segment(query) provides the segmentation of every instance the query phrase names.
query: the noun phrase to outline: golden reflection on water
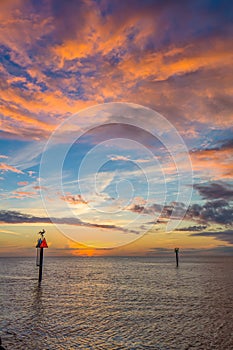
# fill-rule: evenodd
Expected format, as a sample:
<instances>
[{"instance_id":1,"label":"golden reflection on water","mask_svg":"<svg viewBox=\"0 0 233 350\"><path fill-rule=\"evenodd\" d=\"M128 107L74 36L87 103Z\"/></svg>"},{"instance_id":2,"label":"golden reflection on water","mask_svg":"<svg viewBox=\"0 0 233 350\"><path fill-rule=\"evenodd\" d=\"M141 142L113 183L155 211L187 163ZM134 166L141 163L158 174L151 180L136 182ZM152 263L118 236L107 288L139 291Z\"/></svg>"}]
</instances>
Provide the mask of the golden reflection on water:
<instances>
[{"instance_id":1,"label":"golden reflection on water","mask_svg":"<svg viewBox=\"0 0 233 350\"><path fill-rule=\"evenodd\" d=\"M30 350L67 349L171 349L230 349L233 340L230 331L233 320L232 309L233 297L232 293L233 281L232 271L233 259L208 258L181 260L179 269L176 269L174 260L150 258L46 258L42 285L37 284L38 271L32 259L1 259L1 300L2 320L1 335L5 349L26 349Z\"/></svg>"}]
</instances>

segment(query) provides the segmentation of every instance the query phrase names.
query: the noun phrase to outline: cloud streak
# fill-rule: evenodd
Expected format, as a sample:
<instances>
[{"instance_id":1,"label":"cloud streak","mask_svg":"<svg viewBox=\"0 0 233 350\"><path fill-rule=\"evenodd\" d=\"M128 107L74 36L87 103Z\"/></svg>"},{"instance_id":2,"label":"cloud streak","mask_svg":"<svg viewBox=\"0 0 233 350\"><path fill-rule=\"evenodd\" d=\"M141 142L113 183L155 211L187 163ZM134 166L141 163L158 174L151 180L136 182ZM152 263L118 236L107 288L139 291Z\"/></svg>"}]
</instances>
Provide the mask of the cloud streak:
<instances>
[{"instance_id":1,"label":"cloud streak","mask_svg":"<svg viewBox=\"0 0 233 350\"><path fill-rule=\"evenodd\" d=\"M193 220L205 224L215 223L219 223L225 225L233 225L233 208L227 201L223 200L218 200L214 201L209 201L202 205L198 204L193 204L186 208L184 204L174 202L163 206L159 204L154 204L146 206L136 204L126 209L136 213L155 215L159 213L159 220L169 220L172 213L174 218L179 218L184 216L184 219ZM199 226L193 226L195 231Z\"/></svg>"},{"instance_id":2,"label":"cloud streak","mask_svg":"<svg viewBox=\"0 0 233 350\"><path fill-rule=\"evenodd\" d=\"M193 188L197 190L202 197L203 199L207 199L212 200L218 199L233 200L233 186L230 184L218 182L218 183L195 184L194 184Z\"/></svg>"},{"instance_id":3,"label":"cloud streak","mask_svg":"<svg viewBox=\"0 0 233 350\"><path fill-rule=\"evenodd\" d=\"M7 171L19 174L23 174L23 172L15 167L5 163L0 163L0 171L5 172L9 172Z\"/></svg>"},{"instance_id":4,"label":"cloud streak","mask_svg":"<svg viewBox=\"0 0 233 350\"><path fill-rule=\"evenodd\" d=\"M176 229L176 231L182 231L186 232L190 231L193 232L198 231L202 231L206 229L208 227L205 225L198 225L200 226L194 225L196 226L193 226Z\"/></svg>"},{"instance_id":5,"label":"cloud streak","mask_svg":"<svg viewBox=\"0 0 233 350\"><path fill-rule=\"evenodd\" d=\"M62 200L70 204L75 205L84 204L84 205L88 204L88 202L84 200L80 194L75 195L67 194L65 195L60 197Z\"/></svg>"},{"instance_id":6,"label":"cloud streak","mask_svg":"<svg viewBox=\"0 0 233 350\"><path fill-rule=\"evenodd\" d=\"M204 232L196 233L191 234L191 236L208 237L213 237L217 239L217 240L221 240L225 242L229 243L233 245L233 230L226 230L224 231L208 231Z\"/></svg>"},{"instance_id":7,"label":"cloud streak","mask_svg":"<svg viewBox=\"0 0 233 350\"><path fill-rule=\"evenodd\" d=\"M115 230L127 233L128 232L137 234L139 232L132 230L128 230L121 227L120 226L104 224L91 223L83 221L77 218L65 217L60 218L52 217L51 218L47 217L42 217L26 214L16 211L10 211L0 210L0 223L15 224L36 223L34 224L43 223L47 224L49 223L69 225L89 227L92 228L98 228L102 229Z\"/></svg>"}]
</instances>

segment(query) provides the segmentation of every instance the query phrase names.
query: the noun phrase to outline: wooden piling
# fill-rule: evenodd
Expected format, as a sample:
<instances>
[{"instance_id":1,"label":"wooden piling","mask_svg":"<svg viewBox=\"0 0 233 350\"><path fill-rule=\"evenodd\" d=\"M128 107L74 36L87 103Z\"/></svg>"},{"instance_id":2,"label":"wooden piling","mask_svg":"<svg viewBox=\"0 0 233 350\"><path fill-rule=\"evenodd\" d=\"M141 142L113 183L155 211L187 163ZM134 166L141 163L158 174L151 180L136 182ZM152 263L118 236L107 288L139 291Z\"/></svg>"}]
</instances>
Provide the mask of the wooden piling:
<instances>
[{"instance_id":1,"label":"wooden piling","mask_svg":"<svg viewBox=\"0 0 233 350\"><path fill-rule=\"evenodd\" d=\"M176 255L176 267L179 267L179 248L175 248L174 250Z\"/></svg>"},{"instance_id":2,"label":"wooden piling","mask_svg":"<svg viewBox=\"0 0 233 350\"><path fill-rule=\"evenodd\" d=\"M42 280L43 264L43 249L45 248L40 248L40 253L39 268L39 276L38 281L40 284Z\"/></svg>"},{"instance_id":3,"label":"wooden piling","mask_svg":"<svg viewBox=\"0 0 233 350\"><path fill-rule=\"evenodd\" d=\"M40 284L42 280L43 266L43 253L44 248L48 248L48 246L45 237L44 239L45 230L43 230L39 232L41 238L39 238L36 246L37 250L37 254L39 253L39 262L37 261L37 267L38 265L39 267L39 275L38 280L39 284ZM38 251L39 249L41 251L39 252ZM38 261L38 255L37 258Z\"/></svg>"}]
</instances>

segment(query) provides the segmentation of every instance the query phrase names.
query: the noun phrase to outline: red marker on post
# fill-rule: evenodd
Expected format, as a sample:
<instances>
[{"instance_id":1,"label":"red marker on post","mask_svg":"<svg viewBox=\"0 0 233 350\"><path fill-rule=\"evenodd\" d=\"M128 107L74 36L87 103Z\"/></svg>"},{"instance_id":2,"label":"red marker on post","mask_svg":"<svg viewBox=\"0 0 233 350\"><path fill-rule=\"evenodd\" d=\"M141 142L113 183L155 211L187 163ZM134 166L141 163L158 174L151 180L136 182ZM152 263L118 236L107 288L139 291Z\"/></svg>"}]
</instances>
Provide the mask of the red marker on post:
<instances>
[{"instance_id":1,"label":"red marker on post","mask_svg":"<svg viewBox=\"0 0 233 350\"><path fill-rule=\"evenodd\" d=\"M48 246L45 238L44 237L45 231L43 228L43 230L39 232L39 233L41 237L39 238L36 246L37 250L37 266L39 266L39 275L38 282L41 283L42 279L43 261L43 250L44 248L48 248Z\"/></svg>"}]
</instances>

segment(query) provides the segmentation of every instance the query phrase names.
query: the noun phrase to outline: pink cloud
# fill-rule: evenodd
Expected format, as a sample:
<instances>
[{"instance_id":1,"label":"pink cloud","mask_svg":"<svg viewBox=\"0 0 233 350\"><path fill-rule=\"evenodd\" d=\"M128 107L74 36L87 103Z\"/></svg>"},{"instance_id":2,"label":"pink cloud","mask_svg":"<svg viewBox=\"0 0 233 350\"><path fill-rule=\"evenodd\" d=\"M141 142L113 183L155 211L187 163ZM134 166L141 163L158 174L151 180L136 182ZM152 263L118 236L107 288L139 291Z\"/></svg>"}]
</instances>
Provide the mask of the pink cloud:
<instances>
[{"instance_id":1,"label":"pink cloud","mask_svg":"<svg viewBox=\"0 0 233 350\"><path fill-rule=\"evenodd\" d=\"M28 185L28 181L21 181L16 184L19 186L24 186Z\"/></svg>"},{"instance_id":2,"label":"pink cloud","mask_svg":"<svg viewBox=\"0 0 233 350\"><path fill-rule=\"evenodd\" d=\"M24 173L20 170L12 166L5 163L0 163L0 170L4 172L10 171L15 173L22 174Z\"/></svg>"},{"instance_id":3,"label":"pink cloud","mask_svg":"<svg viewBox=\"0 0 233 350\"><path fill-rule=\"evenodd\" d=\"M64 201L67 202L70 204L78 205L81 204L88 204L88 202L84 200L80 194L76 195L67 194L67 195L59 197Z\"/></svg>"},{"instance_id":4,"label":"pink cloud","mask_svg":"<svg viewBox=\"0 0 233 350\"><path fill-rule=\"evenodd\" d=\"M9 197L12 198L19 199L30 198L34 198L36 194L36 192L28 191L14 191L13 193L12 191L12 196Z\"/></svg>"},{"instance_id":5,"label":"pink cloud","mask_svg":"<svg viewBox=\"0 0 233 350\"><path fill-rule=\"evenodd\" d=\"M38 190L46 190L48 189L44 186L41 186L37 185L33 187L33 189Z\"/></svg>"}]
</instances>

